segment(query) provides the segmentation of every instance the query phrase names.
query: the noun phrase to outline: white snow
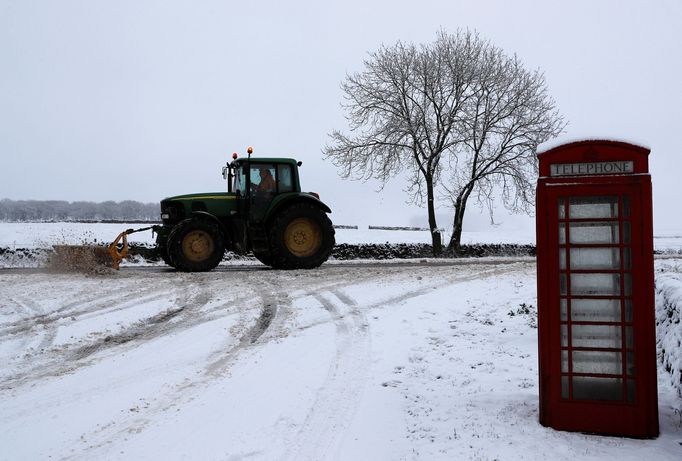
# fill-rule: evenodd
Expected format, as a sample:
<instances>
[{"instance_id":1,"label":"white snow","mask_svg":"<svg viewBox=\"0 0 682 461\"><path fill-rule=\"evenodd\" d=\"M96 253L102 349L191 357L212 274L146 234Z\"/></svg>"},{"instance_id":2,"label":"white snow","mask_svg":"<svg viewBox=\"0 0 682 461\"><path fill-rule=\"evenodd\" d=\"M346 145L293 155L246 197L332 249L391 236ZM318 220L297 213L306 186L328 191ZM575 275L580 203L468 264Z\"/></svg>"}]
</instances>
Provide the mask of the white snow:
<instances>
[{"instance_id":1,"label":"white snow","mask_svg":"<svg viewBox=\"0 0 682 461\"><path fill-rule=\"evenodd\" d=\"M682 317L682 262L678 259L673 259L658 262L659 272L656 278L656 295L657 341L663 366L670 374L671 383L677 390L678 394L682 397L682 325L681 321Z\"/></svg>"},{"instance_id":2,"label":"white snow","mask_svg":"<svg viewBox=\"0 0 682 461\"><path fill-rule=\"evenodd\" d=\"M604 136L604 132L598 133L590 133L584 132L578 135L562 135L539 145L537 149L538 155L560 146L571 143L586 141L609 141L622 142L650 149L650 143L643 139L639 139L631 137L620 137Z\"/></svg>"},{"instance_id":3,"label":"white snow","mask_svg":"<svg viewBox=\"0 0 682 461\"><path fill-rule=\"evenodd\" d=\"M311 271L275 271L252 265L223 265L211 273L183 274L157 267L130 267L106 275L50 274L36 270L0 270L0 458L13 460L68 459L375 460L521 460L642 460L678 460L682 458L682 402L664 369L659 371L659 404L661 435L655 440L638 440L553 431L538 424L537 335L533 315L516 313L522 304L536 306L535 264L527 259L479 260L389 264L334 263ZM657 280L664 280L682 260L657 260Z\"/></svg>"}]
</instances>

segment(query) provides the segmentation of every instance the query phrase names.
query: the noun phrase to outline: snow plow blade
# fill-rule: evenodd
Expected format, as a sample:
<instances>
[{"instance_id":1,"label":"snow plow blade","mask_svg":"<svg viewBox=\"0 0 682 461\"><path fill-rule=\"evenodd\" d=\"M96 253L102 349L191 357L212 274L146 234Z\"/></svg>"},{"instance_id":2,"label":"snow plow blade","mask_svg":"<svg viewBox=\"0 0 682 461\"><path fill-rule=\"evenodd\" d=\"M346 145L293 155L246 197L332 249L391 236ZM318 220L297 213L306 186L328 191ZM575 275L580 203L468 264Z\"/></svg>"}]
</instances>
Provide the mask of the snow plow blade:
<instances>
[{"instance_id":1,"label":"snow plow blade","mask_svg":"<svg viewBox=\"0 0 682 461\"><path fill-rule=\"evenodd\" d=\"M110 244L108 246L106 250L111 259L111 265L114 269L119 270L119 267L122 260L127 256L129 248L128 245L127 236L129 232L126 230L118 235L114 241Z\"/></svg>"},{"instance_id":2,"label":"snow plow blade","mask_svg":"<svg viewBox=\"0 0 682 461\"><path fill-rule=\"evenodd\" d=\"M137 229L128 229L125 231L120 233L116 238L106 249L111 261L111 265L114 269L119 270L119 267L122 260L128 256L128 249L129 251L127 236L133 233L149 230L154 228L155 226L148 227Z\"/></svg>"}]
</instances>

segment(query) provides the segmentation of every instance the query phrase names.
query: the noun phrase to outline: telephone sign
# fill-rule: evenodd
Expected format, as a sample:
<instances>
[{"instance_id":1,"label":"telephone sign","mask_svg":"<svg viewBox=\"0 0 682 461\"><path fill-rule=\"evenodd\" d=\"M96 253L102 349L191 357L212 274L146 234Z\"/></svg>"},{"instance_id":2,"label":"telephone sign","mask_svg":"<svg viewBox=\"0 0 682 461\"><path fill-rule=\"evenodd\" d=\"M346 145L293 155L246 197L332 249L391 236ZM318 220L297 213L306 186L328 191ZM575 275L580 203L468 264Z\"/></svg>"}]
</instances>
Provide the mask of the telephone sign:
<instances>
[{"instance_id":1,"label":"telephone sign","mask_svg":"<svg viewBox=\"0 0 682 461\"><path fill-rule=\"evenodd\" d=\"M634 173L634 166L632 161L617 161L615 162L603 162L581 163L553 164L550 165L551 176L570 176L593 175Z\"/></svg>"}]
</instances>

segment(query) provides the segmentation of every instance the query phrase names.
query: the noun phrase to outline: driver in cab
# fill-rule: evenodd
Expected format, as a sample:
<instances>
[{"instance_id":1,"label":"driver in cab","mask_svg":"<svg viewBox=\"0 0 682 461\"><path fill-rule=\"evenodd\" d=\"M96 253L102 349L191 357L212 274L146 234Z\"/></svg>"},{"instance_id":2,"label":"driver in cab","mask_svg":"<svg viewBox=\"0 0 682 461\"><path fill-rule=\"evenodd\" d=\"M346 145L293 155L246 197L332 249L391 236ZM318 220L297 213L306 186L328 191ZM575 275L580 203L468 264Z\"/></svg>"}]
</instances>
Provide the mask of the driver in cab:
<instances>
[{"instance_id":1,"label":"driver in cab","mask_svg":"<svg viewBox=\"0 0 682 461\"><path fill-rule=\"evenodd\" d=\"M253 189L257 192L275 192L276 185L273 176L268 168L263 167L259 169L260 183Z\"/></svg>"}]
</instances>

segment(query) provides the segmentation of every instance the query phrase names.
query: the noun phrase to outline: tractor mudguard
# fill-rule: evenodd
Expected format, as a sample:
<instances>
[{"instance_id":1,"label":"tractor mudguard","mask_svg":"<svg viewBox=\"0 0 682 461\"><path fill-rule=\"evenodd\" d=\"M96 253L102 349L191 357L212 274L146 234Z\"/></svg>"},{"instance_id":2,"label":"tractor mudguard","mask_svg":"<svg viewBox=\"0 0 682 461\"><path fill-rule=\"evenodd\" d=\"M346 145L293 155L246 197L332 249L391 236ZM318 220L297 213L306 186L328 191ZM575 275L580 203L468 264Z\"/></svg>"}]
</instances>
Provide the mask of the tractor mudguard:
<instances>
[{"instance_id":1,"label":"tractor mudguard","mask_svg":"<svg viewBox=\"0 0 682 461\"><path fill-rule=\"evenodd\" d=\"M213 224L217 225L223 234L225 241L226 245L228 248L232 246L232 235L229 229L228 230L220 219L214 215L208 212L204 211L193 211L190 217L196 219L207 221Z\"/></svg>"},{"instance_id":2,"label":"tractor mudguard","mask_svg":"<svg viewBox=\"0 0 682 461\"><path fill-rule=\"evenodd\" d=\"M268 210L265 216L265 221L268 222L278 214L280 210L295 203L309 203L319 208L327 213L332 213L331 209L323 202L314 196L309 194L303 193L295 192L293 193L281 194L275 197Z\"/></svg>"},{"instance_id":3,"label":"tractor mudguard","mask_svg":"<svg viewBox=\"0 0 682 461\"><path fill-rule=\"evenodd\" d=\"M215 225L220 229L224 236L226 245L232 245L232 237L231 233L219 219L213 214L203 211L194 211L188 219L196 219L209 222ZM157 234L156 243L158 247L167 247L167 240L171 232L176 228L179 223L173 226L156 226L159 228L154 230Z\"/></svg>"}]
</instances>

